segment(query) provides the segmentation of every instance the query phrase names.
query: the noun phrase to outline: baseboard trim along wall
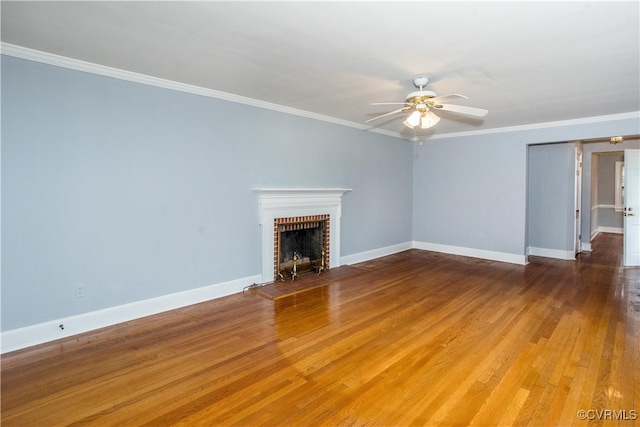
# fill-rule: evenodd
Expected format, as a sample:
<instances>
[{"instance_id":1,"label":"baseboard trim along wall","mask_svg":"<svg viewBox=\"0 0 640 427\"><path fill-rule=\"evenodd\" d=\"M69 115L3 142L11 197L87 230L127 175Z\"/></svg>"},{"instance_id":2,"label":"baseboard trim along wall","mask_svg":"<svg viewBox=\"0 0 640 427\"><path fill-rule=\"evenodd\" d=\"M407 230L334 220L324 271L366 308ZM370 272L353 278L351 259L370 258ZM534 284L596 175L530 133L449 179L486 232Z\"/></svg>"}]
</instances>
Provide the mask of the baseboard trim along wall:
<instances>
[{"instance_id":1,"label":"baseboard trim along wall","mask_svg":"<svg viewBox=\"0 0 640 427\"><path fill-rule=\"evenodd\" d=\"M624 228L614 227L598 226L596 234L603 233L608 233L623 234L624 232Z\"/></svg>"},{"instance_id":2,"label":"baseboard trim along wall","mask_svg":"<svg viewBox=\"0 0 640 427\"><path fill-rule=\"evenodd\" d=\"M106 327L171 310L241 292L248 286L260 282L261 276L256 275L226 282L113 307L59 319L3 332L0 335L0 353L5 353ZM527 256L430 243L411 241L341 257L341 265L355 264L412 249L418 249L503 262L525 265Z\"/></svg>"},{"instance_id":3,"label":"baseboard trim along wall","mask_svg":"<svg viewBox=\"0 0 640 427\"><path fill-rule=\"evenodd\" d=\"M471 248L454 246L423 242L413 241L413 248L450 254L497 261L523 265L527 265L527 257L523 255L491 251Z\"/></svg>"},{"instance_id":4,"label":"baseboard trim along wall","mask_svg":"<svg viewBox=\"0 0 640 427\"><path fill-rule=\"evenodd\" d=\"M239 279L135 302L46 322L3 332L0 337L1 346L0 353L5 353L106 327L144 317L218 298L240 292L246 287L260 281L260 274Z\"/></svg>"},{"instance_id":5,"label":"baseboard trim along wall","mask_svg":"<svg viewBox=\"0 0 640 427\"><path fill-rule=\"evenodd\" d=\"M390 255L414 248L411 241L376 249L340 257L341 265L348 265L366 261Z\"/></svg>"},{"instance_id":6,"label":"baseboard trim along wall","mask_svg":"<svg viewBox=\"0 0 640 427\"><path fill-rule=\"evenodd\" d=\"M532 247L528 247L527 250L528 255L559 259L568 260L575 260L575 255L574 251L568 251L553 249Z\"/></svg>"},{"instance_id":7,"label":"baseboard trim along wall","mask_svg":"<svg viewBox=\"0 0 640 427\"><path fill-rule=\"evenodd\" d=\"M590 240L593 241L598 234L603 233L625 234L624 233L624 228L599 226L591 232ZM589 246L590 248L590 244L589 242Z\"/></svg>"}]
</instances>

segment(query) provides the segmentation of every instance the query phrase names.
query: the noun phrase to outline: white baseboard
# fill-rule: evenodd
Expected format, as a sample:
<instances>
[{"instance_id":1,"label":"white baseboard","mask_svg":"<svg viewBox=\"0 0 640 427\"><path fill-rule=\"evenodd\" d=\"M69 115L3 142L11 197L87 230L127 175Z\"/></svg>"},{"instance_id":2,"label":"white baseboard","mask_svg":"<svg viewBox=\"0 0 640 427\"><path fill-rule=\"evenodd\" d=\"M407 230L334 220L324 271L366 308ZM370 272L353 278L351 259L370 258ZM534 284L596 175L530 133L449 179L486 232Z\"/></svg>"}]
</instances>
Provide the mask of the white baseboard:
<instances>
[{"instance_id":1,"label":"white baseboard","mask_svg":"<svg viewBox=\"0 0 640 427\"><path fill-rule=\"evenodd\" d=\"M591 252L592 250L591 244L590 242L588 243L582 242L581 245L581 250L584 252Z\"/></svg>"},{"instance_id":2,"label":"white baseboard","mask_svg":"<svg viewBox=\"0 0 640 427\"><path fill-rule=\"evenodd\" d=\"M25 327L2 332L0 336L0 354L79 334L171 310L240 292L246 287L261 280L260 274L226 282L122 305L105 309L63 318ZM341 265L355 264L411 249L419 249L524 265L528 262L525 255L520 255L453 246L412 241L340 257Z\"/></svg>"},{"instance_id":3,"label":"white baseboard","mask_svg":"<svg viewBox=\"0 0 640 427\"><path fill-rule=\"evenodd\" d=\"M390 255L414 248L411 241L385 247L367 251L340 257L341 265L348 265L366 261Z\"/></svg>"},{"instance_id":4,"label":"white baseboard","mask_svg":"<svg viewBox=\"0 0 640 427\"><path fill-rule=\"evenodd\" d=\"M477 258L516 264L525 265L527 264L527 259L525 255L520 255L514 254L469 248L423 242L413 241L413 248L450 254Z\"/></svg>"},{"instance_id":5,"label":"white baseboard","mask_svg":"<svg viewBox=\"0 0 640 427\"><path fill-rule=\"evenodd\" d=\"M593 241L598 234L601 233L605 233L624 234L624 228L599 226L594 230L592 230L590 238L590 241ZM590 242L589 244L589 249L590 247Z\"/></svg>"},{"instance_id":6,"label":"white baseboard","mask_svg":"<svg viewBox=\"0 0 640 427\"><path fill-rule=\"evenodd\" d=\"M140 301L59 319L3 332L0 335L0 354L55 340L128 321L195 304L240 292L246 287L254 283L260 283L260 274L226 282Z\"/></svg>"},{"instance_id":7,"label":"white baseboard","mask_svg":"<svg viewBox=\"0 0 640 427\"><path fill-rule=\"evenodd\" d=\"M610 233L621 234L625 233L623 228L613 227L609 227L599 226L597 230L597 233Z\"/></svg>"},{"instance_id":8,"label":"white baseboard","mask_svg":"<svg viewBox=\"0 0 640 427\"><path fill-rule=\"evenodd\" d=\"M528 255L559 259L568 260L575 260L575 255L574 251L568 251L552 249L532 247L528 247L527 250Z\"/></svg>"}]
</instances>

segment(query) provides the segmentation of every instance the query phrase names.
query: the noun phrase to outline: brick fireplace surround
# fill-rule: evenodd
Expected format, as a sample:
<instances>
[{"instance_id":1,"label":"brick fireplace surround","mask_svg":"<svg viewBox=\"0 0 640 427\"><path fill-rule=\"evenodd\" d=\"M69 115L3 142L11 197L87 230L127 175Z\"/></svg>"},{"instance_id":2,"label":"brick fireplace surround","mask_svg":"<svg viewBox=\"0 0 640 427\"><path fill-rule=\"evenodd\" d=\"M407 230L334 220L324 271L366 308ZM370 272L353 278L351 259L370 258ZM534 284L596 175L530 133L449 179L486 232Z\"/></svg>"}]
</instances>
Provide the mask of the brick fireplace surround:
<instances>
[{"instance_id":1,"label":"brick fireplace surround","mask_svg":"<svg viewBox=\"0 0 640 427\"><path fill-rule=\"evenodd\" d=\"M286 189L268 189L263 188L254 190L259 196L259 205L262 242L261 247L261 269L262 283L274 282L275 266L274 247L277 252L276 231L276 224L294 220L290 218L309 217L319 218L328 216L330 226L328 239L329 243L328 254L328 263L330 267L340 267L340 234L341 200L342 195L351 189L335 188L308 188Z\"/></svg>"}]
</instances>

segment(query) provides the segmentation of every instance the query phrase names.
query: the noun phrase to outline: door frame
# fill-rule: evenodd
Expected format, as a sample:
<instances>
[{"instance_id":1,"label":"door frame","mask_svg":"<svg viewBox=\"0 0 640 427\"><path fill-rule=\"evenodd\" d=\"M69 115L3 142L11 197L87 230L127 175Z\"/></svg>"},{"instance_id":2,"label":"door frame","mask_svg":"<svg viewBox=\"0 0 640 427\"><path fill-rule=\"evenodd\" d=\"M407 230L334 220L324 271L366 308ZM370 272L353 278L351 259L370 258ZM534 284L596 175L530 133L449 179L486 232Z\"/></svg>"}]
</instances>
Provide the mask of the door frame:
<instances>
[{"instance_id":1,"label":"door frame","mask_svg":"<svg viewBox=\"0 0 640 427\"><path fill-rule=\"evenodd\" d=\"M576 255L582 252L582 210L581 206L582 202L582 188L583 166L583 158L582 142L579 141L574 142L575 154L575 175L574 198L575 219L574 226L574 251Z\"/></svg>"},{"instance_id":2,"label":"door frame","mask_svg":"<svg viewBox=\"0 0 640 427\"><path fill-rule=\"evenodd\" d=\"M638 216L640 215L639 197L632 202L634 206L630 206L629 197L629 193L638 195L640 192L635 188L630 192L629 179L630 175L628 167L629 163L629 158L632 153L634 158L637 157L637 162L640 163L640 149L624 149L624 155L625 175L623 181L624 188L623 192L624 196L623 229L623 265L626 267L640 267L640 255L636 257L629 254L630 247L630 242L640 242L640 236L631 235L636 232L640 235L640 226L637 225ZM631 222L636 222L633 229L629 230Z\"/></svg>"}]
</instances>

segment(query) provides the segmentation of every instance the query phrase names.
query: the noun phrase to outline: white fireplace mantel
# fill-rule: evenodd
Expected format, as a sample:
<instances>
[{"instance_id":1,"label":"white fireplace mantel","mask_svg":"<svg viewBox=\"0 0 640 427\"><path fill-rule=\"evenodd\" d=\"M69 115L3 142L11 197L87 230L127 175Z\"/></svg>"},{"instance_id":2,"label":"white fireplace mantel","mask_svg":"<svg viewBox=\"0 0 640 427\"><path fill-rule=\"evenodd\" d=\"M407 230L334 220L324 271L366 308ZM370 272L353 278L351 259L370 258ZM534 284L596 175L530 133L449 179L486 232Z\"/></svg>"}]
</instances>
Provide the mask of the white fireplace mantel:
<instances>
[{"instance_id":1,"label":"white fireplace mantel","mask_svg":"<svg viewBox=\"0 0 640 427\"><path fill-rule=\"evenodd\" d=\"M264 283L273 281L274 219L279 218L287 218L300 216L323 215L330 215L330 235L329 239L330 251L330 257L329 264L331 268L340 266L340 234L341 196L352 189L338 188L258 188L253 191L259 194L259 208L262 239L261 263L262 281Z\"/></svg>"}]
</instances>

